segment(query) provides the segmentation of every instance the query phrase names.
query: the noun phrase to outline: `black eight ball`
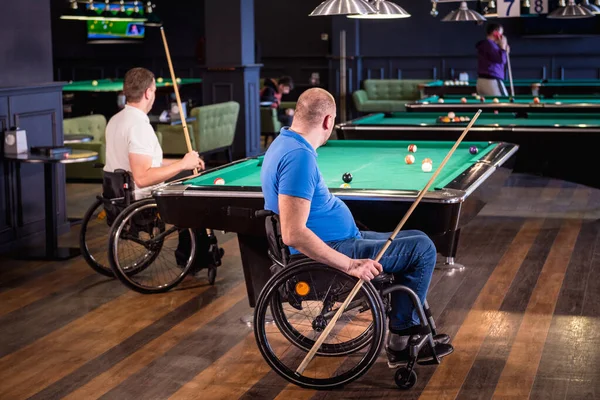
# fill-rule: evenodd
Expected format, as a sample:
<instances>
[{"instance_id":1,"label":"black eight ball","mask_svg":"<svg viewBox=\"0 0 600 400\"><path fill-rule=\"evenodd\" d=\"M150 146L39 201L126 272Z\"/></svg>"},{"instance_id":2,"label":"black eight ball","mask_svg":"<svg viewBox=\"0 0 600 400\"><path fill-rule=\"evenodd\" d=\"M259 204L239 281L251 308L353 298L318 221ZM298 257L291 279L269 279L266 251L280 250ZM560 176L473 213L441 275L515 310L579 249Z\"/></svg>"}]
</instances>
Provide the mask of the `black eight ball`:
<instances>
[{"instance_id":1,"label":"black eight ball","mask_svg":"<svg viewBox=\"0 0 600 400\"><path fill-rule=\"evenodd\" d=\"M351 173L344 173L342 177L342 179L345 183L349 183L351 182L353 178Z\"/></svg>"}]
</instances>

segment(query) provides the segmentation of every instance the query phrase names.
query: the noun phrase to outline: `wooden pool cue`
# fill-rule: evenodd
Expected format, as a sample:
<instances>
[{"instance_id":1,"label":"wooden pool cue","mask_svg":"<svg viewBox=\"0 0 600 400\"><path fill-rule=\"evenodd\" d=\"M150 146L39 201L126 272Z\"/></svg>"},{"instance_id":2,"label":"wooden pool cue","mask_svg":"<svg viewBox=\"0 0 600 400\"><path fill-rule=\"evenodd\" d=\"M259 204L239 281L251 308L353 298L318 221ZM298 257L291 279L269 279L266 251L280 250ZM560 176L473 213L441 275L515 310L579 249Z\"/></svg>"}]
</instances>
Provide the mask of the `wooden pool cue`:
<instances>
[{"instance_id":1,"label":"wooden pool cue","mask_svg":"<svg viewBox=\"0 0 600 400\"><path fill-rule=\"evenodd\" d=\"M461 135L427 183L425 187L419 193L416 199L391 235L377 255L374 261L378 263L381 258L414 210L424 196L447 162L456 149L478 118L482 111L480 108ZM355 286L344 302L340 307L325 329L297 369L296 374L302 374L322 344L330 333L337 321L348 305L354 298L362 286L364 282L361 278Z\"/></svg>"},{"instance_id":2,"label":"wooden pool cue","mask_svg":"<svg viewBox=\"0 0 600 400\"><path fill-rule=\"evenodd\" d=\"M165 34L164 29L161 25L160 29L162 38L164 45L168 63L173 84L174 90L176 96L179 113L181 119L184 132L184 135L188 152L193 151L190 138L185 116L183 115L183 111L180 96L172 62L169 49ZM199 174L198 169L194 168L192 177L187 177L184 179L189 179ZM208 236L214 235L212 229L205 229Z\"/></svg>"},{"instance_id":3,"label":"wooden pool cue","mask_svg":"<svg viewBox=\"0 0 600 400\"><path fill-rule=\"evenodd\" d=\"M515 95L514 90L514 85L513 81L511 64L510 59L510 55L507 51L507 65L508 69L509 79L511 94L512 99L514 99Z\"/></svg>"},{"instance_id":4,"label":"wooden pool cue","mask_svg":"<svg viewBox=\"0 0 600 400\"><path fill-rule=\"evenodd\" d=\"M185 116L184 116L177 82L173 67L169 49L165 34L164 29L161 25L160 29L170 71L171 76L180 116L182 123L187 149L188 153L189 152L193 151L190 138L186 120ZM198 169L194 167L194 175L198 175Z\"/></svg>"}]
</instances>

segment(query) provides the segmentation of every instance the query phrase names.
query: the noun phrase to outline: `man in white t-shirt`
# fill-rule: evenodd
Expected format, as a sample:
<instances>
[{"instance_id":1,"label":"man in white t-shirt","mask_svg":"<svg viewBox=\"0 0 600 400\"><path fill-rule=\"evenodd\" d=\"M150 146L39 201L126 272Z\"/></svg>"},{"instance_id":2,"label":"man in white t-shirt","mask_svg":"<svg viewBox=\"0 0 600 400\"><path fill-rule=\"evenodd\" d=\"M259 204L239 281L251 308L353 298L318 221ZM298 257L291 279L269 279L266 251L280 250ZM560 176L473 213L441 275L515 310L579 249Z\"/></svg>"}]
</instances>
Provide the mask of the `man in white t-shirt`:
<instances>
[{"instance_id":1,"label":"man in white t-shirt","mask_svg":"<svg viewBox=\"0 0 600 400\"><path fill-rule=\"evenodd\" d=\"M202 170L206 166L196 151L189 152L181 160L165 160L157 137L147 115L152 108L155 99L156 85L154 75L151 71L143 68L134 68L127 72L125 76L123 90L126 100L125 108L112 117L106 126L106 160L104 171L113 172L119 168L132 173L135 186L134 196L136 200L151 196L151 191L158 185L173 178L178 175L195 169ZM210 241L204 229L196 229L195 234L197 247L196 260L196 272L206 266ZM179 245L176 253L177 261L188 259L190 248L190 240L188 230L181 230L179 237Z\"/></svg>"},{"instance_id":2,"label":"man in white t-shirt","mask_svg":"<svg viewBox=\"0 0 600 400\"><path fill-rule=\"evenodd\" d=\"M195 151L188 152L181 160L163 160L163 153L154 130L149 121L147 114L152 108L155 99L156 85L153 73L145 68L134 68L126 73L123 90L126 100L125 108L111 118L106 128L106 163L103 171L112 172L120 168L131 172L135 183L135 199L149 197L153 188L162 183L185 171L190 171L196 168L204 170L204 162Z\"/></svg>"}]
</instances>

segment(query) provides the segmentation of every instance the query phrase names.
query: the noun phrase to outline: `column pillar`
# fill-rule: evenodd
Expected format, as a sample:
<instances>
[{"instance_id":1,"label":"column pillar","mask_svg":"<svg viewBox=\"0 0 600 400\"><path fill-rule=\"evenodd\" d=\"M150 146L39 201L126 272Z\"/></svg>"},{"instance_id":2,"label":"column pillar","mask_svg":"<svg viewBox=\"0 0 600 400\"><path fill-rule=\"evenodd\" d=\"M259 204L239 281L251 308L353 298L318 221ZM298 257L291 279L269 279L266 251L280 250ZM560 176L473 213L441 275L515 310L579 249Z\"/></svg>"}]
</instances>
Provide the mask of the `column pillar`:
<instances>
[{"instance_id":1,"label":"column pillar","mask_svg":"<svg viewBox=\"0 0 600 400\"><path fill-rule=\"evenodd\" d=\"M203 104L207 105L229 101L237 101L240 105L240 111L233 148L234 159L242 158L256 155L260 153L260 115L259 111L260 69L261 65L255 63L254 8L254 0L225 0L213 1L204 1L205 16L206 64L202 69L203 87Z\"/></svg>"}]
</instances>

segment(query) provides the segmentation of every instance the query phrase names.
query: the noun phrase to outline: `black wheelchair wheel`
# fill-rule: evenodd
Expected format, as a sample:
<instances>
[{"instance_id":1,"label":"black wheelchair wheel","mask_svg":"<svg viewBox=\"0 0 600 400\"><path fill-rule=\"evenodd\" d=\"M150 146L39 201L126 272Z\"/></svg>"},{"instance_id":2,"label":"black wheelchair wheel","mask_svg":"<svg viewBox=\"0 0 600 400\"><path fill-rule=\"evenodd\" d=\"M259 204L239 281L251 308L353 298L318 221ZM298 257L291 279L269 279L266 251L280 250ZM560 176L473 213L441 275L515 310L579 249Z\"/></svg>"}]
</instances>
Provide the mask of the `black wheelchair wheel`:
<instances>
[{"instance_id":1,"label":"black wheelchair wheel","mask_svg":"<svg viewBox=\"0 0 600 400\"><path fill-rule=\"evenodd\" d=\"M382 346L385 334L385 320L384 307L379 294L372 284L364 282L355 299L366 304L362 313L359 307L347 308L335 325L324 344L330 349L329 353L323 351L323 345L305 370L300 375L296 371L310 349L306 349L307 341L300 345L296 342L297 338L288 337L290 331L281 328L283 320L278 320L279 307L274 306L274 301L284 301L290 303L292 319L287 317L284 321L296 323L295 329L306 339L315 342L330 320L326 316L337 311L358 280L336 269L312 261L292 264L273 276L264 287L257 301L254 318L254 331L257 344L264 359L278 374L288 381L300 387L315 389L330 389L348 384L365 374L376 360ZM276 324L267 323L269 309ZM288 298L291 284L296 293ZM333 348L339 353L340 357L332 357ZM356 343L366 340L364 334L369 339L359 347ZM353 339L347 339L353 335L357 336Z\"/></svg>"},{"instance_id":2,"label":"black wheelchair wheel","mask_svg":"<svg viewBox=\"0 0 600 400\"><path fill-rule=\"evenodd\" d=\"M315 340L305 336L297 330L287 317L286 313L283 306L284 302L281 293L273 295L270 305L274 320L283 335L290 341L305 351L309 351L315 343ZM368 345L372 339L373 329L372 322L363 332L356 337L349 340L334 344L328 343L323 343L317 354L321 356L343 356L359 350ZM355 298L347 308L348 311L360 307L361 312L366 312L368 306L364 298L359 299ZM289 266L311 264L315 261L308 259L302 259ZM347 286L343 292L337 294L343 298L353 289ZM334 313L330 312L325 315L326 320L332 318Z\"/></svg>"},{"instance_id":3,"label":"black wheelchair wheel","mask_svg":"<svg viewBox=\"0 0 600 400\"><path fill-rule=\"evenodd\" d=\"M79 246L84 259L91 268L97 272L105 276L114 278L114 274L109 262L107 254L106 237L109 233L110 227L108 226L106 213L104 209L102 200L97 199L86 212L82 220L79 238Z\"/></svg>"},{"instance_id":4,"label":"black wheelchair wheel","mask_svg":"<svg viewBox=\"0 0 600 400\"><path fill-rule=\"evenodd\" d=\"M162 293L168 291L179 284L191 270L196 252L196 245L194 235L190 234L190 253L187 258L183 260L184 265L179 265L176 255L176 250L178 243L178 235L181 229L168 225L161 220L156 202L151 198L135 202L122 211L112 225L109 239L108 254L111 267L116 277L129 288L143 294Z\"/></svg>"}]
</instances>

